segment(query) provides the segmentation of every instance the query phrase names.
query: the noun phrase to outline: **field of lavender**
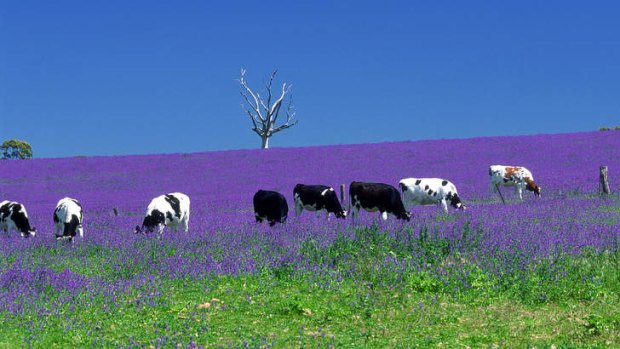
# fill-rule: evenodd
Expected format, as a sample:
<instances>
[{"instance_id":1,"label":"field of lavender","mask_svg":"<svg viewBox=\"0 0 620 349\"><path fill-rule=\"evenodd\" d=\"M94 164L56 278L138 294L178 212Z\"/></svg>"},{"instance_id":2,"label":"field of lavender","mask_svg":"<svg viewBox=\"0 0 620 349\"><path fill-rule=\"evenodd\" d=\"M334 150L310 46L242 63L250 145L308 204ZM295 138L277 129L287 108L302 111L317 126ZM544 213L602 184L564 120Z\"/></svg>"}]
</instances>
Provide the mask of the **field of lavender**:
<instances>
[{"instance_id":1,"label":"field of lavender","mask_svg":"<svg viewBox=\"0 0 620 349\"><path fill-rule=\"evenodd\" d=\"M599 196L598 166L608 165L612 194L620 191L620 133L611 131L572 134L481 138L299 148L140 156L86 157L0 162L0 198L24 203L38 235L24 240L15 232L0 237L0 346L5 347L366 347L473 346L518 347L527 345L612 346L620 344L620 202L617 195ZM295 183L338 185L355 180L396 184L403 177L444 177L455 183L467 210L446 215L436 207L414 207L411 222L380 221L377 213L363 213L358 221L318 218L306 211L299 219L292 212L287 223L273 227L255 224L251 198L258 188L283 192L291 205ZM190 233L164 231L164 237L133 235L133 228L140 223L147 205L153 197L178 190L191 196ZM492 164L528 166L542 190L542 199L525 191L523 203L517 202L512 191L504 190L507 204L488 191L488 166ZM66 195L80 200L84 210L84 238L70 245L55 242L52 215L56 202Z\"/></svg>"}]
</instances>

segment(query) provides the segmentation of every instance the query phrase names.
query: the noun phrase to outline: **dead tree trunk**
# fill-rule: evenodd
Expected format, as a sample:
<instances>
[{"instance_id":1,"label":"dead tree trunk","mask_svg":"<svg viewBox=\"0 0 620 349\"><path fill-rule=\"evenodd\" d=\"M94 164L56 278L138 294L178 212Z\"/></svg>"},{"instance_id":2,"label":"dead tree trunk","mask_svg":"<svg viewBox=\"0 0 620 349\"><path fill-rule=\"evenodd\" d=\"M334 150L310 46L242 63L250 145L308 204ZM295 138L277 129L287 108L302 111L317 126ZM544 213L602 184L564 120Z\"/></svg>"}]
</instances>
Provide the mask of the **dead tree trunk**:
<instances>
[{"instance_id":1,"label":"dead tree trunk","mask_svg":"<svg viewBox=\"0 0 620 349\"><path fill-rule=\"evenodd\" d=\"M606 166L600 166L599 174L600 186L599 186L601 190L604 195L609 195L610 193L610 189L608 181L608 167Z\"/></svg>"},{"instance_id":2,"label":"dead tree trunk","mask_svg":"<svg viewBox=\"0 0 620 349\"><path fill-rule=\"evenodd\" d=\"M343 203L344 205L345 199L345 184L341 184L340 187L340 195L341 203Z\"/></svg>"}]
</instances>

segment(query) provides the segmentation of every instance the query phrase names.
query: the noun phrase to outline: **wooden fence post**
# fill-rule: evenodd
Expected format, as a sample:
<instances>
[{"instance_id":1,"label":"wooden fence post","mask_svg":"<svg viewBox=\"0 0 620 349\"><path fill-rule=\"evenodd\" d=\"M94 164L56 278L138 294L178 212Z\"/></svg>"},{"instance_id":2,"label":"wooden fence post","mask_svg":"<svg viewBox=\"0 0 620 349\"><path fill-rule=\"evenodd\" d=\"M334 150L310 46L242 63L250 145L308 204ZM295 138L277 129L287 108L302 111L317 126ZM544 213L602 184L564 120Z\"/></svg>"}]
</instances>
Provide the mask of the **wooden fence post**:
<instances>
[{"instance_id":1,"label":"wooden fence post","mask_svg":"<svg viewBox=\"0 0 620 349\"><path fill-rule=\"evenodd\" d=\"M345 201L345 184L341 184L340 187L340 193L341 203L344 203Z\"/></svg>"},{"instance_id":2,"label":"wooden fence post","mask_svg":"<svg viewBox=\"0 0 620 349\"><path fill-rule=\"evenodd\" d=\"M599 179L600 177L600 183L599 187L602 189L602 193L606 195L610 195L610 189L608 181L608 167L606 166L600 166L600 174Z\"/></svg>"}]
</instances>

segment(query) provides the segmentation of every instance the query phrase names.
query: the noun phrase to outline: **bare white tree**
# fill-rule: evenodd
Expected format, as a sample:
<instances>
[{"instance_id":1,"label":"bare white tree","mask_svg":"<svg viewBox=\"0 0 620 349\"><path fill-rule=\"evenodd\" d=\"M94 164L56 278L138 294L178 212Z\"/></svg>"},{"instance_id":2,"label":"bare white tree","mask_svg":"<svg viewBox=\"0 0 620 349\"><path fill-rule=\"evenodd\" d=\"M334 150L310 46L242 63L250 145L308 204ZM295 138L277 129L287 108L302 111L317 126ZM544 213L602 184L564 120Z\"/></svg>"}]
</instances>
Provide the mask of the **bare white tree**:
<instances>
[{"instance_id":1,"label":"bare white tree","mask_svg":"<svg viewBox=\"0 0 620 349\"><path fill-rule=\"evenodd\" d=\"M252 91L248 85L245 77L246 69L241 69L240 79L238 80L242 87L240 92L244 100L242 107L251 120L253 125L252 129L261 139L261 148L267 149L269 145L269 138L276 133L289 128L297 124L298 120L294 119L296 113L292 101L291 85L283 83L279 97L274 100L275 96L272 93L272 84L278 70L273 71L269 78L265 83L266 93L266 99L259 94ZM281 107L288 95L288 101L286 109L286 120L278 126L277 123Z\"/></svg>"}]
</instances>

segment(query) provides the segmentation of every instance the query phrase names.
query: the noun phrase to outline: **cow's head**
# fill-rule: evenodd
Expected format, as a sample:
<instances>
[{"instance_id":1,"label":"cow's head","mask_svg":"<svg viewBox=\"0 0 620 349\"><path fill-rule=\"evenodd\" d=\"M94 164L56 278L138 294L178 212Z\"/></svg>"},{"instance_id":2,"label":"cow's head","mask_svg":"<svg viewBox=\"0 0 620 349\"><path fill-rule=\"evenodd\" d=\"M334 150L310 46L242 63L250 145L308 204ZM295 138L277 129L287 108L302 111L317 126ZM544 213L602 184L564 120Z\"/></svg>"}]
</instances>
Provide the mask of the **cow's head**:
<instances>
[{"instance_id":1,"label":"cow's head","mask_svg":"<svg viewBox=\"0 0 620 349\"><path fill-rule=\"evenodd\" d=\"M466 210L464 209L467 208L463 205L458 194L456 194L456 193L452 195L450 199L450 205L456 209Z\"/></svg>"},{"instance_id":2,"label":"cow's head","mask_svg":"<svg viewBox=\"0 0 620 349\"><path fill-rule=\"evenodd\" d=\"M527 190L532 191L533 191L536 196L540 197L541 195L541 187L537 186L535 182L534 181L530 179L526 179L526 184L527 182L526 188Z\"/></svg>"},{"instance_id":3,"label":"cow's head","mask_svg":"<svg viewBox=\"0 0 620 349\"><path fill-rule=\"evenodd\" d=\"M346 218L347 214L347 211L343 209L333 188L329 188L320 193L325 199L325 203L327 211L334 213L337 218Z\"/></svg>"},{"instance_id":4,"label":"cow's head","mask_svg":"<svg viewBox=\"0 0 620 349\"><path fill-rule=\"evenodd\" d=\"M24 232L21 232L21 236L25 238L32 237L36 235L36 228L32 227Z\"/></svg>"},{"instance_id":5,"label":"cow's head","mask_svg":"<svg viewBox=\"0 0 620 349\"><path fill-rule=\"evenodd\" d=\"M156 209L146 215L144 219L141 227L136 227L135 233L150 233L156 231L161 231L165 225L165 217L163 213Z\"/></svg>"},{"instance_id":6,"label":"cow's head","mask_svg":"<svg viewBox=\"0 0 620 349\"><path fill-rule=\"evenodd\" d=\"M406 211L403 211L396 215L397 219L401 219L403 220L410 221L410 219L412 215L411 213Z\"/></svg>"},{"instance_id":7,"label":"cow's head","mask_svg":"<svg viewBox=\"0 0 620 349\"><path fill-rule=\"evenodd\" d=\"M346 210L342 210L334 213L337 218L341 218L346 219L348 213Z\"/></svg>"}]
</instances>

